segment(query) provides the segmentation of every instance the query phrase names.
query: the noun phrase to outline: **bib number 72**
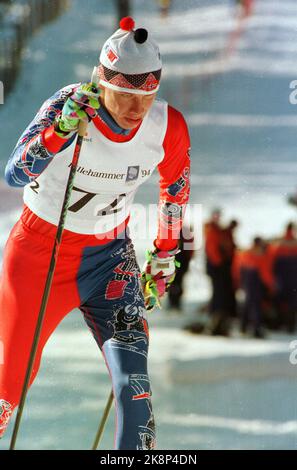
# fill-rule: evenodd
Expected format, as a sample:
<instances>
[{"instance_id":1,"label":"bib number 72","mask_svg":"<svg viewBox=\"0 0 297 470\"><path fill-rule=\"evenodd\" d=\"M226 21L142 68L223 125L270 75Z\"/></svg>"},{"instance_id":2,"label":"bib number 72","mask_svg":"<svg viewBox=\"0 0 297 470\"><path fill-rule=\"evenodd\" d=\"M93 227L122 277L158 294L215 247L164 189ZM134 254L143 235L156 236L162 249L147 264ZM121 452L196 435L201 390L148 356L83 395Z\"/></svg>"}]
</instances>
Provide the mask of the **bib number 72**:
<instances>
[{"instance_id":1,"label":"bib number 72","mask_svg":"<svg viewBox=\"0 0 297 470\"><path fill-rule=\"evenodd\" d=\"M84 194L82 197L68 208L69 211L76 213L80 210L99 193L91 193L74 186L73 190ZM107 206L97 212L96 216L104 216L113 214L119 212L122 208L117 207L120 202L126 195L125 193L122 193ZM37 195L40 187L39 183L35 180L30 187Z\"/></svg>"}]
</instances>

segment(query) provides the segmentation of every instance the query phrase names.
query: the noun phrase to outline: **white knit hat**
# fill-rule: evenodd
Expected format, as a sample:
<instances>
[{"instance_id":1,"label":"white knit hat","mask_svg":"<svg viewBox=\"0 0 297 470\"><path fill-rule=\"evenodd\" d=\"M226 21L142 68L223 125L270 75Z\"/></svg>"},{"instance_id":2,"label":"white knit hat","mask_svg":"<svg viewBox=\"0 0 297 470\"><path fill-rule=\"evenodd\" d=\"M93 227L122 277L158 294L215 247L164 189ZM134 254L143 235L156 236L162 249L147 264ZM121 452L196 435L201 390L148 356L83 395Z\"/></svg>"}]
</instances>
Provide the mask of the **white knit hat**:
<instances>
[{"instance_id":1,"label":"white knit hat","mask_svg":"<svg viewBox=\"0 0 297 470\"><path fill-rule=\"evenodd\" d=\"M160 81L162 64L159 49L156 43L149 37L146 29L141 28L134 30L135 23L132 17L125 17L120 22L120 28L104 43L100 56L100 63L98 69L100 84L108 88L119 91L146 95L154 93L158 90Z\"/></svg>"}]
</instances>

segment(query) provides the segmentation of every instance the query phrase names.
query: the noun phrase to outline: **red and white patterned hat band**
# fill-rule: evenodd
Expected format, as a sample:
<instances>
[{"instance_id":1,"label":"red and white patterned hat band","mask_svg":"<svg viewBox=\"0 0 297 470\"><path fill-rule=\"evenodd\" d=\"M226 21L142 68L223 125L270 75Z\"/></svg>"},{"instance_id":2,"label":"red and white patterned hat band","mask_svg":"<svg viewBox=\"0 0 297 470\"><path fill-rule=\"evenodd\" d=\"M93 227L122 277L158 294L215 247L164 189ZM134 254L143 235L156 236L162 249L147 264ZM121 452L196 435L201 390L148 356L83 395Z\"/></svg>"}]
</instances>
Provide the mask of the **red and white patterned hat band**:
<instances>
[{"instance_id":1,"label":"red and white patterned hat band","mask_svg":"<svg viewBox=\"0 0 297 470\"><path fill-rule=\"evenodd\" d=\"M100 82L103 86L119 91L124 91L139 94L151 94L156 92L159 88L160 81L161 75L161 70L159 70L142 74L126 74L114 71L106 67L101 64L98 68L98 71Z\"/></svg>"},{"instance_id":2,"label":"red and white patterned hat band","mask_svg":"<svg viewBox=\"0 0 297 470\"><path fill-rule=\"evenodd\" d=\"M134 30L135 23L131 17L125 17L120 22L120 28L104 43L100 56L100 63L98 69L99 83L108 88L119 91L140 94L151 94L156 92L159 88L162 64L159 48L152 38L150 38L146 29L141 28Z\"/></svg>"}]
</instances>

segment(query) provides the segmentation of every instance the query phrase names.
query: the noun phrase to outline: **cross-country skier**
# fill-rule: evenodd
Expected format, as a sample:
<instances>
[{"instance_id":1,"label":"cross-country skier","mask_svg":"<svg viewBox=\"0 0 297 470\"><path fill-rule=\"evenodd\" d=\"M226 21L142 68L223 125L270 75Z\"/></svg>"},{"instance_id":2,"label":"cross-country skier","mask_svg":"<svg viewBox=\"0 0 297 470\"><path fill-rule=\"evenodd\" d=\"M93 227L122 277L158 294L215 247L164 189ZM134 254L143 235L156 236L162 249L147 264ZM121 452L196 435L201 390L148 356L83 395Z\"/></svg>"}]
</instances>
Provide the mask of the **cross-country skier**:
<instances>
[{"instance_id":1,"label":"cross-country skier","mask_svg":"<svg viewBox=\"0 0 297 470\"><path fill-rule=\"evenodd\" d=\"M5 248L0 284L0 338L4 346L4 363L0 365L0 435L4 434L13 411L19 402L54 241L80 120L89 120L88 131L83 143L53 281L30 384L36 376L45 344L61 320L74 308L79 307L104 357L111 376L117 417L115 449L152 449L155 445L155 429L151 401L151 389L147 370L148 328L145 315L146 307L150 308L153 298L144 299L141 282L141 276L128 230L129 211L137 188L146 181L157 166L160 177L160 191L158 215L158 232L144 270L144 279L155 276L155 292L161 297L172 280L175 270L175 254L185 206L189 196L189 138L187 126L181 113L163 101L155 99L159 85L162 65L158 47L145 29L135 29L133 19L129 17L120 21L120 28L107 40L102 49L98 69L100 93L93 83L69 85L58 91L44 103L35 117L20 138L6 166L5 177L8 184L17 187L24 186L24 207L20 219L12 229Z\"/></svg>"}]
</instances>

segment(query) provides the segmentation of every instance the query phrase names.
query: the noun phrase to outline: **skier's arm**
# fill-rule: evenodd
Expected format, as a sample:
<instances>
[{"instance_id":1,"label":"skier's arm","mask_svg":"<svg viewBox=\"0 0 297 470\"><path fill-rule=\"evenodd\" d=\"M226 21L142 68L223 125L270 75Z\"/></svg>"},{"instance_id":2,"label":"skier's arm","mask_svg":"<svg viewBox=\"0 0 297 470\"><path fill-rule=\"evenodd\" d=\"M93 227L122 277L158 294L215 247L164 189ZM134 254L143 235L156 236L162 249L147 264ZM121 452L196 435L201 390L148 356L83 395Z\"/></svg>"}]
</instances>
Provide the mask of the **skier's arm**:
<instances>
[{"instance_id":1,"label":"skier's arm","mask_svg":"<svg viewBox=\"0 0 297 470\"><path fill-rule=\"evenodd\" d=\"M56 153L70 145L75 137L75 133L71 133L64 137L58 136L54 129L54 123L55 119L60 113L67 98L72 92L76 85L71 85L62 89L57 92L43 104L33 120L25 130L21 136L14 149L6 166L5 173L5 179L9 185L17 187L24 186L38 177L50 162Z\"/></svg>"},{"instance_id":2,"label":"skier's arm","mask_svg":"<svg viewBox=\"0 0 297 470\"><path fill-rule=\"evenodd\" d=\"M189 180L190 172L190 157L189 153L190 147L190 140L187 125L181 113L169 106L168 111L168 123L165 138L163 144L165 155L162 161L158 166L160 178L160 192L158 214L158 233L157 238L154 243L157 248L161 250L172 250L177 246L182 225L185 208L189 198L190 184Z\"/></svg>"}]
</instances>

